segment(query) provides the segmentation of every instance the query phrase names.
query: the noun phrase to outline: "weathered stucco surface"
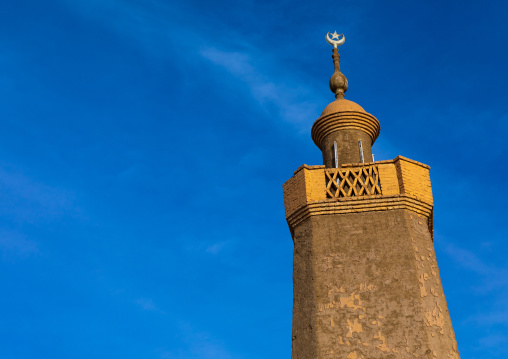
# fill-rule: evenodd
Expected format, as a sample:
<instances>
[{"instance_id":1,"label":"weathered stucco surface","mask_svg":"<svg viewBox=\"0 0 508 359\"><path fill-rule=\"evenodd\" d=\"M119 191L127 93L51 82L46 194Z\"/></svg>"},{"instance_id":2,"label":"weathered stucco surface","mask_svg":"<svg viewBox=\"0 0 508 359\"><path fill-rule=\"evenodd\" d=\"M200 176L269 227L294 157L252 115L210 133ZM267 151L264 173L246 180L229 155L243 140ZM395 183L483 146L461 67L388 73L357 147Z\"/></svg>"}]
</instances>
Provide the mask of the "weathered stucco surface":
<instances>
[{"instance_id":1,"label":"weathered stucco surface","mask_svg":"<svg viewBox=\"0 0 508 359\"><path fill-rule=\"evenodd\" d=\"M293 359L341 358L458 358L455 339L441 283L432 241L425 218L404 209L389 211L312 216L294 228L294 297L293 320Z\"/></svg>"}]
</instances>

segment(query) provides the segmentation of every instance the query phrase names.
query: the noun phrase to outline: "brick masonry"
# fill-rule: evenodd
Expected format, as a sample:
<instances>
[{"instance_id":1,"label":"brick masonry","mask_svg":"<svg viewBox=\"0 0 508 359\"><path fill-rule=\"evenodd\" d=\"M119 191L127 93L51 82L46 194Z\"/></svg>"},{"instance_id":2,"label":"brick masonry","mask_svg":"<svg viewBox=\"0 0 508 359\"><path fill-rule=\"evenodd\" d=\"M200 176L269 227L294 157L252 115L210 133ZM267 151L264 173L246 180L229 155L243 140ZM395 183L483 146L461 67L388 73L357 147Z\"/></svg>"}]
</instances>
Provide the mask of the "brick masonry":
<instances>
[{"instance_id":1,"label":"brick masonry","mask_svg":"<svg viewBox=\"0 0 508 359\"><path fill-rule=\"evenodd\" d=\"M433 245L432 231L433 200L428 166L400 156L393 160L364 164L363 166L377 166L381 191L380 195L339 198L327 198L326 188L325 166L301 166L283 186L286 216L294 242L294 256L293 359L360 358L459 358L456 342L441 283ZM343 164L341 168L362 166L357 164Z\"/></svg>"}]
</instances>

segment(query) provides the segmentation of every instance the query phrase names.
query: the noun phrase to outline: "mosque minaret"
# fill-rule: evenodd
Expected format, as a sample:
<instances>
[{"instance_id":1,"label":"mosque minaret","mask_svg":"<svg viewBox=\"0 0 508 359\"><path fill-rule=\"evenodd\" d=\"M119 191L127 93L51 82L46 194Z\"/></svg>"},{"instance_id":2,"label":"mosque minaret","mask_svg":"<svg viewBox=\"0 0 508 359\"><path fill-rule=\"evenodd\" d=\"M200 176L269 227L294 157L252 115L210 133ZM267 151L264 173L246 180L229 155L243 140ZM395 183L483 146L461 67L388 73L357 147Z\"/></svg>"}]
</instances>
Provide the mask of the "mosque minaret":
<instances>
[{"instance_id":1,"label":"mosque minaret","mask_svg":"<svg viewBox=\"0 0 508 359\"><path fill-rule=\"evenodd\" d=\"M380 132L380 122L357 104L344 98L349 83L341 71L338 47L345 43L345 37L336 33L326 35L327 42L333 46L332 56L335 70L330 80L330 88L336 99L328 105L313 125L311 133L313 141L322 151L323 165L312 166L301 165L283 186L286 216L294 244L293 278L294 286L292 344L292 359L422 358L455 359L460 358L442 286L433 243L433 199L428 165L400 156L392 160L374 162L372 147Z\"/></svg>"}]
</instances>

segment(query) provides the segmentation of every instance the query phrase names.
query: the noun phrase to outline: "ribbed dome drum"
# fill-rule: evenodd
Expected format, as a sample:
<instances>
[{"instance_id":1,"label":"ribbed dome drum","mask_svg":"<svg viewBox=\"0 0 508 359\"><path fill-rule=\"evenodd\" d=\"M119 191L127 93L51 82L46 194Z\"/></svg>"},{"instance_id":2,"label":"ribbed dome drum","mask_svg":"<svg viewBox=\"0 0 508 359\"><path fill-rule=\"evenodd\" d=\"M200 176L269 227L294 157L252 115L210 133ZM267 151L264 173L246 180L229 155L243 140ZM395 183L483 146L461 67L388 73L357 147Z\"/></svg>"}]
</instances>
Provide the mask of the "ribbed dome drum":
<instances>
[{"instance_id":1,"label":"ribbed dome drum","mask_svg":"<svg viewBox=\"0 0 508 359\"><path fill-rule=\"evenodd\" d=\"M359 145L359 141L362 141L362 145L364 162L373 162L372 151L371 147L379 135L380 129L380 123L375 117L368 113L359 105L351 101L341 98L339 98L328 105L324 110L319 118L315 122L312 127L311 135L314 142L321 150L323 154L323 164L327 167L335 167L335 155L337 155L337 164L340 165L348 163L361 163L361 159Z\"/></svg>"}]
</instances>

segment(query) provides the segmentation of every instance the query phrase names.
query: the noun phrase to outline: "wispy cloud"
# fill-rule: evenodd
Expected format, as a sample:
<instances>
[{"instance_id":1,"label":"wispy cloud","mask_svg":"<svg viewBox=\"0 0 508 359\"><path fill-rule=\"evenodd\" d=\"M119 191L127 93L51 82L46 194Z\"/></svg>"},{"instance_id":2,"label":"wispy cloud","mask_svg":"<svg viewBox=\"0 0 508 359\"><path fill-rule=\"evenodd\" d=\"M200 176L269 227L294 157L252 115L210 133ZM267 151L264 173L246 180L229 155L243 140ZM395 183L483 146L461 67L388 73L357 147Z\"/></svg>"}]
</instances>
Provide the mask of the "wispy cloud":
<instances>
[{"instance_id":1,"label":"wispy cloud","mask_svg":"<svg viewBox=\"0 0 508 359\"><path fill-rule=\"evenodd\" d=\"M305 83L303 74L292 74L285 70L287 65L265 55L272 52L256 48L247 37L241 35L233 28L217 30L205 15L196 20L197 13L190 14L187 10L172 3L153 1L139 5L121 0L97 1L75 1L61 0L71 8L76 9L79 14L101 20L108 26L138 42L145 50L162 57L171 56L173 66L187 66L183 73L190 71L188 66L195 65L196 59L210 63L229 74L228 82L243 92L250 93L256 104L272 118L277 118L295 125L300 131L307 131L319 112L316 91ZM238 39L233 49L232 39ZM198 28L190 24L201 24ZM178 56L178 61L174 61L174 55ZM110 16L111 11L115 13L114 17ZM185 22L181 19L193 19ZM202 36L206 31L206 39Z\"/></svg>"},{"instance_id":2,"label":"wispy cloud","mask_svg":"<svg viewBox=\"0 0 508 359\"><path fill-rule=\"evenodd\" d=\"M494 310L490 312L486 313L480 313L475 315L468 318L467 322L473 322L476 324L484 326L490 326L499 324L508 325L508 308L505 308L501 310Z\"/></svg>"},{"instance_id":3,"label":"wispy cloud","mask_svg":"<svg viewBox=\"0 0 508 359\"><path fill-rule=\"evenodd\" d=\"M309 125L319 111L316 104L316 96L309 87L300 85L296 78L291 79L289 75L280 76L280 71L274 71L270 69L282 69L286 67L282 64L266 64L266 60L262 61L257 61L261 56L262 51L257 51L251 48L250 52L240 52L221 49L217 47L205 47L200 50L200 55L214 64L223 68L233 77L239 81L238 86L249 92L258 104L267 112L275 112L285 121L298 125L303 125L301 130L308 130Z\"/></svg>"},{"instance_id":4,"label":"wispy cloud","mask_svg":"<svg viewBox=\"0 0 508 359\"><path fill-rule=\"evenodd\" d=\"M497 266L482 260L477 254L453 244L449 244L444 248L446 253L457 263L463 268L475 274L479 277L479 281L471 280L471 288L470 295L473 296L487 298L485 304L477 309L470 311L470 315L463 321L464 324L482 328L481 334L477 336L479 351L485 350L494 351L498 349L501 343L506 343L506 336L498 334L498 330L492 330L493 328L500 327L508 328L508 268ZM479 299L480 303L486 299Z\"/></svg>"},{"instance_id":5,"label":"wispy cloud","mask_svg":"<svg viewBox=\"0 0 508 359\"><path fill-rule=\"evenodd\" d=\"M156 0L146 0L142 2L135 2L123 0L61 0L61 2L74 12L77 16L81 16L101 22L104 26L137 42L138 45L151 52L165 54L174 52L175 44L182 46L186 44L191 45L188 40L189 36L186 31L188 27L184 20L196 15L187 14L176 2L168 2ZM194 37L198 39L197 33Z\"/></svg>"},{"instance_id":6,"label":"wispy cloud","mask_svg":"<svg viewBox=\"0 0 508 359\"><path fill-rule=\"evenodd\" d=\"M39 252L39 248L36 242L28 239L23 235L14 231L0 230L0 251L3 259L11 259L16 257L19 258L19 257L24 258L37 255Z\"/></svg>"},{"instance_id":7,"label":"wispy cloud","mask_svg":"<svg viewBox=\"0 0 508 359\"><path fill-rule=\"evenodd\" d=\"M33 222L42 219L46 220L52 218L71 213L75 214L78 210L74 203L74 195L70 192L62 189L49 186L39 182L19 172L14 172L0 169L0 201L4 204L0 210L0 214L10 217L16 217L17 220L25 222Z\"/></svg>"},{"instance_id":8,"label":"wispy cloud","mask_svg":"<svg viewBox=\"0 0 508 359\"><path fill-rule=\"evenodd\" d=\"M154 303L152 299L146 298L140 298L136 300L135 299L135 303L140 306L143 310L148 311L160 311L156 305Z\"/></svg>"},{"instance_id":9,"label":"wispy cloud","mask_svg":"<svg viewBox=\"0 0 508 359\"><path fill-rule=\"evenodd\" d=\"M159 350L159 357L162 359L218 359L216 358L225 359L240 359L241 357L232 353L219 341L208 333L194 330L190 325L186 324L181 326L181 333L186 343L186 346L177 350L165 350L163 349Z\"/></svg>"},{"instance_id":10,"label":"wispy cloud","mask_svg":"<svg viewBox=\"0 0 508 359\"><path fill-rule=\"evenodd\" d=\"M487 275L494 270L485 263L478 258L473 252L449 243L445 248L446 252L453 257L458 264L464 268L483 275Z\"/></svg>"},{"instance_id":11,"label":"wispy cloud","mask_svg":"<svg viewBox=\"0 0 508 359\"><path fill-rule=\"evenodd\" d=\"M206 251L208 253L215 255L219 253L226 245L227 243L226 241L222 241L222 242L215 243L207 248Z\"/></svg>"},{"instance_id":12,"label":"wispy cloud","mask_svg":"<svg viewBox=\"0 0 508 359\"><path fill-rule=\"evenodd\" d=\"M508 343L508 335L504 334L494 334L481 338L479 341L480 345L487 347L494 348L498 348L506 346L506 343Z\"/></svg>"},{"instance_id":13,"label":"wispy cloud","mask_svg":"<svg viewBox=\"0 0 508 359\"><path fill-rule=\"evenodd\" d=\"M483 277L483 282L480 288L482 291L496 289L496 290L503 289L508 290L508 268L496 266L490 263L487 263L482 260L473 252L450 243L444 249L449 256L462 267L475 273Z\"/></svg>"}]
</instances>

